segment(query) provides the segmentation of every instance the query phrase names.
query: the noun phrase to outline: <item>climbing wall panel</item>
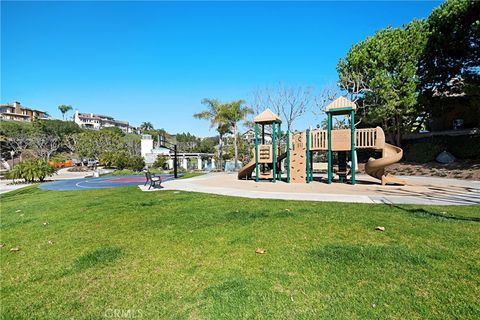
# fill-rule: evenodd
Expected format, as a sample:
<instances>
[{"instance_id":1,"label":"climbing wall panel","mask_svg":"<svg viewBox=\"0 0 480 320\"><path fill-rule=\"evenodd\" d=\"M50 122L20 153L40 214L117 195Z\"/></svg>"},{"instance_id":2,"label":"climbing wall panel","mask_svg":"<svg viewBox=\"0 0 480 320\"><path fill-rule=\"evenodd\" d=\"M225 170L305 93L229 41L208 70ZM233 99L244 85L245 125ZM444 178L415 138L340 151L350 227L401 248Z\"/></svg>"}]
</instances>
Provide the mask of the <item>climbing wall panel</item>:
<instances>
[{"instance_id":1,"label":"climbing wall panel","mask_svg":"<svg viewBox=\"0 0 480 320\"><path fill-rule=\"evenodd\" d=\"M291 151L290 162L290 179L291 183L305 183L306 181L306 132L302 132L298 133L295 133L293 137L293 145L294 149Z\"/></svg>"}]
</instances>

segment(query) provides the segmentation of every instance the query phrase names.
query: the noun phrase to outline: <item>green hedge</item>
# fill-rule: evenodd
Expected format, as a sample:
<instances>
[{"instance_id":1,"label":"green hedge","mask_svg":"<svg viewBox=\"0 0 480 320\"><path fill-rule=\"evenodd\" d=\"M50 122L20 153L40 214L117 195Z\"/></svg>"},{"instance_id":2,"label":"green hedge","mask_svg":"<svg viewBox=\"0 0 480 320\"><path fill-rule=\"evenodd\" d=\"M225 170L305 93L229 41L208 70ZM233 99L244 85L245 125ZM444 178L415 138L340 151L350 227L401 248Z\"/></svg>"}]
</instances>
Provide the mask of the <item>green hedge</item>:
<instances>
[{"instance_id":1,"label":"green hedge","mask_svg":"<svg viewBox=\"0 0 480 320\"><path fill-rule=\"evenodd\" d=\"M409 162L421 162L419 163L434 161L437 155L441 152L445 150L449 152L459 159L470 160L480 160L480 135L472 135L468 136L435 136L426 138L411 140L406 140L404 143L404 155L403 160Z\"/></svg>"}]
</instances>

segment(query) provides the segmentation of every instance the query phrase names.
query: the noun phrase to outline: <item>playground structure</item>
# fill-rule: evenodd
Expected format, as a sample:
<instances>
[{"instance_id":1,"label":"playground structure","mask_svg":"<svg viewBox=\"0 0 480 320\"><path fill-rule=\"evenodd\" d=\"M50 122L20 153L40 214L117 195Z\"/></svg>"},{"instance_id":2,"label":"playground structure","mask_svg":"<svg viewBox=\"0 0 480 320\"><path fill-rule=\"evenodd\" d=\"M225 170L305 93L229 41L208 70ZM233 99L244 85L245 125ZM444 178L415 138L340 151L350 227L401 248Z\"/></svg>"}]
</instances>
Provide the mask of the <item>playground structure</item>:
<instances>
[{"instance_id":1,"label":"playground structure","mask_svg":"<svg viewBox=\"0 0 480 320\"><path fill-rule=\"evenodd\" d=\"M252 151L253 155L252 160L239 171L238 176L239 179L249 179L252 175L253 171L255 171L256 182L262 179L272 179L275 183L277 179L281 179L281 165L283 160L289 156L288 139L289 135L287 135L287 142L285 145L285 151L281 153L281 145L280 141L282 137L281 126L281 119L269 109L266 110L254 118L255 128L255 147ZM272 142L270 145L265 142L266 126L270 126ZM261 136L259 141L259 131L261 125ZM287 175L289 178L289 170L287 170ZM286 162L289 163L289 158Z\"/></svg>"},{"instance_id":2,"label":"playground structure","mask_svg":"<svg viewBox=\"0 0 480 320\"><path fill-rule=\"evenodd\" d=\"M282 173L286 170L286 183L308 183L313 181L313 153L318 152L327 152L327 182L332 184L334 173L333 160L333 153L336 153L338 180L342 182L350 181L353 186L356 182L356 149L372 149L382 153L382 157L377 159L370 158L365 165L365 173L381 181L381 185L390 184L404 185L406 183L390 174L386 174L384 168L401 160L403 153L402 149L385 142L385 135L381 127L354 129L356 104L343 97L334 100L326 109L327 119L327 129L308 129L302 132L290 133L281 133L281 119L268 108L254 119L255 127L255 145L252 160L239 171L238 179L250 179L255 170L255 181L266 179L275 182L282 179ZM332 129L334 116L349 116L350 129ZM272 137L272 144L265 144L265 133L269 126ZM348 170L347 161L349 157L350 163L350 170ZM349 174L351 179L346 179Z\"/></svg>"}]
</instances>

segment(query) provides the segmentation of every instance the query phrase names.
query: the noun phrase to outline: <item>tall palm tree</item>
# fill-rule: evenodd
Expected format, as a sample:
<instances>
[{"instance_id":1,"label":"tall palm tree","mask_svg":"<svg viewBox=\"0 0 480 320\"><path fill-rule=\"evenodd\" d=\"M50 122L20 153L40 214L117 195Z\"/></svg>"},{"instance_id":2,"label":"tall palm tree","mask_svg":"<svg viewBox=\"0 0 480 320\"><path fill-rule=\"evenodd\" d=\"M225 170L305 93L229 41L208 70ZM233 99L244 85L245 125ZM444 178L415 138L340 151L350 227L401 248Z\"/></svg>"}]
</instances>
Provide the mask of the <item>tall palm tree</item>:
<instances>
[{"instance_id":1,"label":"tall palm tree","mask_svg":"<svg viewBox=\"0 0 480 320\"><path fill-rule=\"evenodd\" d=\"M139 128L142 133L143 133L147 131L154 130L154 127L152 123L150 122L142 122Z\"/></svg>"},{"instance_id":2,"label":"tall palm tree","mask_svg":"<svg viewBox=\"0 0 480 320\"><path fill-rule=\"evenodd\" d=\"M216 129L219 134L219 157L220 167L224 168L223 167L223 138L225 134L229 132L229 124L225 116L225 108L219 100L215 99L209 99L205 98L200 102L208 108L201 112L193 114L193 116L198 119L204 119L210 121L210 128L216 127Z\"/></svg>"},{"instance_id":3,"label":"tall palm tree","mask_svg":"<svg viewBox=\"0 0 480 320\"><path fill-rule=\"evenodd\" d=\"M236 100L222 105L222 112L224 113L224 117L227 121L233 130L234 138L234 155L235 167L237 170L238 154L238 124L246 119L247 115L252 114L253 110L249 107L244 105L244 100Z\"/></svg>"},{"instance_id":4,"label":"tall palm tree","mask_svg":"<svg viewBox=\"0 0 480 320\"><path fill-rule=\"evenodd\" d=\"M63 120L65 120L65 115L67 112L72 110L73 109L71 105L61 105L57 107L62 114Z\"/></svg>"}]
</instances>

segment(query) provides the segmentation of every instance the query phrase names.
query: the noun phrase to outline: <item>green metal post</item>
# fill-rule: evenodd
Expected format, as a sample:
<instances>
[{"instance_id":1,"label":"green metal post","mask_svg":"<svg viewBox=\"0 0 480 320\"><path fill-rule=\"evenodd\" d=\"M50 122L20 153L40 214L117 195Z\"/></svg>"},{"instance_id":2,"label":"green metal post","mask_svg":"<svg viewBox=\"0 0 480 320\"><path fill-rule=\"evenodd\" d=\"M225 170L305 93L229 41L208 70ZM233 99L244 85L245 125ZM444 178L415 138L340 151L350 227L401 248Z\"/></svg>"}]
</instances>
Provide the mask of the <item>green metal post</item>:
<instances>
[{"instance_id":1,"label":"green metal post","mask_svg":"<svg viewBox=\"0 0 480 320\"><path fill-rule=\"evenodd\" d=\"M355 174L356 168L355 161L356 163L355 154L355 118L354 120L355 114L353 110L351 112L351 179L352 185L355 185L356 181L355 180Z\"/></svg>"},{"instance_id":2,"label":"green metal post","mask_svg":"<svg viewBox=\"0 0 480 320\"><path fill-rule=\"evenodd\" d=\"M261 144L264 145L265 143L265 124L262 124L262 131ZM263 164L265 163L261 164L261 171L264 175L265 173L265 164Z\"/></svg>"},{"instance_id":3,"label":"green metal post","mask_svg":"<svg viewBox=\"0 0 480 320\"><path fill-rule=\"evenodd\" d=\"M310 151L310 180L312 183L313 179L313 155L314 155L313 151Z\"/></svg>"},{"instance_id":4,"label":"green metal post","mask_svg":"<svg viewBox=\"0 0 480 320\"><path fill-rule=\"evenodd\" d=\"M309 183L310 181L310 131L308 128L306 131L306 182Z\"/></svg>"},{"instance_id":5,"label":"green metal post","mask_svg":"<svg viewBox=\"0 0 480 320\"><path fill-rule=\"evenodd\" d=\"M275 184L276 180L276 131L275 122L273 122L272 125L272 154L273 168L272 175L273 181Z\"/></svg>"},{"instance_id":6,"label":"green metal post","mask_svg":"<svg viewBox=\"0 0 480 320\"><path fill-rule=\"evenodd\" d=\"M287 171L287 183L290 183L290 133L291 132L287 131L287 135L286 139L287 143L287 151L286 149L287 155L287 159L286 163Z\"/></svg>"},{"instance_id":7,"label":"green metal post","mask_svg":"<svg viewBox=\"0 0 480 320\"><path fill-rule=\"evenodd\" d=\"M331 184L332 182L332 159L331 140L331 132L332 118L331 113L327 112L327 128L328 148L328 184Z\"/></svg>"},{"instance_id":8,"label":"green metal post","mask_svg":"<svg viewBox=\"0 0 480 320\"><path fill-rule=\"evenodd\" d=\"M281 123L279 123L278 126L278 135L277 135L279 139L279 143L278 144L281 149L281 144L280 140L282 139L281 130ZM281 167L281 162L278 164L280 164L280 168L277 168L278 174L278 180L280 180L280 182L282 178L281 176L282 172Z\"/></svg>"},{"instance_id":9,"label":"green metal post","mask_svg":"<svg viewBox=\"0 0 480 320\"><path fill-rule=\"evenodd\" d=\"M255 159L256 163L255 164L256 178L256 182L260 181L259 180L259 170L258 153L258 130L259 128L257 122L255 125Z\"/></svg>"}]
</instances>

